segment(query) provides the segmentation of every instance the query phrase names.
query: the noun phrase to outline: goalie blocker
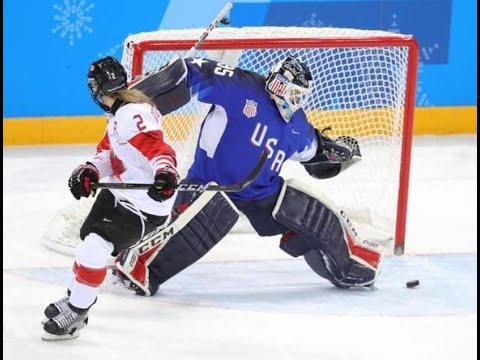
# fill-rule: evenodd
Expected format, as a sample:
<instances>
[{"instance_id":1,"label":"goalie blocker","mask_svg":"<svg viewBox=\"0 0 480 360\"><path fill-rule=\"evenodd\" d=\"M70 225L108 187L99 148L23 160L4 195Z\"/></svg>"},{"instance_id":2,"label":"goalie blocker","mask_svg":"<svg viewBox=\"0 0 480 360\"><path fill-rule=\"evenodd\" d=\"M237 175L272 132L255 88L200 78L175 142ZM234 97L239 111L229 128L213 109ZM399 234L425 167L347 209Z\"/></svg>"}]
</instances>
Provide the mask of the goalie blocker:
<instances>
[{"instance_id":1,"label":"goalie blocker","mask_svg":"<svg viewBox=\"0 0 480 360\"><path fill-rule=\"evenodd\" d=\"M170 60L165 66L158 69L139 80L132 80L128 87L140 90L145 94L152 99L160 113L164 116L178 109L189 102L191 98L191 94L186 82L187 72L187 68L184 60L177 55Z\"/></svg>"}]
</instances>

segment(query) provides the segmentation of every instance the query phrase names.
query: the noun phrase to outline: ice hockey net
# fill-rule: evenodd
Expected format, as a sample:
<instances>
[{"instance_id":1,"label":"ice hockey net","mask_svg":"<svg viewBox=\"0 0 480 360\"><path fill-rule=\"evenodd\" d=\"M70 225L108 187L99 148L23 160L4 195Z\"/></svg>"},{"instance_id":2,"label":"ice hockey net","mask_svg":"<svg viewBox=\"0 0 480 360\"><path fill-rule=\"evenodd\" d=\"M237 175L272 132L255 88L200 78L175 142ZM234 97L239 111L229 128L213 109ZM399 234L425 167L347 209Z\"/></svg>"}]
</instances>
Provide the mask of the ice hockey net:
<instances>
[{"instance_id":1,"label":"ice hockey net","mask_svg":"<svg viewBox=\"0 0 480 360\"><path fill-rule=\"evenodd\" d=\"M227 64L266 74L272 65L293 53L309 64L314 80L314 89L305 109L310 122L317 128L332 127L329 136L348 135L358 139L363 157L362 161L329 181L310 179L300 165L286 163L282 172L283 177L301 177L312 189L327 196L353 218L355 222L379 240L389 240L396 254L402 254L404 250L413 117L415 95L418 49L415 39L411 36L379 31L327 28L253 27L249 28L218 28L212 32L195 56L211 58ZM167 30L130 35L125 41L122 60L130 78L158 68L166 63L176 54L185 55L201 34L203 29ZM193 100L181 109L163 118L165 132L179 155L180 171L184 176L191 162L201 121L209 107ZM58 251L70 254L78 241L79 228L91 205L91 200L82 200L66 207L52 220L44 237L46 245Z\"/></svg>"}]
</instances>

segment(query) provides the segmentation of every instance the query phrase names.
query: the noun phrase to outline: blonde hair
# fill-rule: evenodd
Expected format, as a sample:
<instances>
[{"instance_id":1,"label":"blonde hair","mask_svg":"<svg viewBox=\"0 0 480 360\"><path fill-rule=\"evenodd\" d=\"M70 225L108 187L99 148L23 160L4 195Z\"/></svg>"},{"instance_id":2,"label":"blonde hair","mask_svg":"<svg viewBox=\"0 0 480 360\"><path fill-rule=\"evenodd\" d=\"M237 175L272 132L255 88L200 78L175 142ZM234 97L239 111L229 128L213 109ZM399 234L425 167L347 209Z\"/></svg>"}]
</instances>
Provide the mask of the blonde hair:
<instances>
[{"instance_id":1,"label":"blonde hair","mask_svg":"<svg viewBox=\"0 0 480 360\"><path fill-rule=\"evenodd\" d=\"M146 103L152 105L153 105L153 101L146 95L141 91L137 89L123 89L125 90L120 90L113 95L126 103Z\"/></svg>"}]
</instances>

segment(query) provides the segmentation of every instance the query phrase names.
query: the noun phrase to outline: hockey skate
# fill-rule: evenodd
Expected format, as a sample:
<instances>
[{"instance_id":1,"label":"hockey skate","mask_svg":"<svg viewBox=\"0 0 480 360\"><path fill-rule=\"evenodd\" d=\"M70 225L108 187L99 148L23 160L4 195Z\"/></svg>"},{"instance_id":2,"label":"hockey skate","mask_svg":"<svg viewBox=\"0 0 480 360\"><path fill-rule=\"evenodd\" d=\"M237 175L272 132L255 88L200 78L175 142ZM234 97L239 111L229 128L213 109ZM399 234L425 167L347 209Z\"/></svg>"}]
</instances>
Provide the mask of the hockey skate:
<instances>
[{"instance_id":1,"label":"hockey skate","mask_svg":"<svg viewBox=\"0 0 480 360\"><path fill-rule=\"evenodd\" d=\"M88 324L88 309L80 309L73 307L68 301L65 302L66 306L61 312L46 322L43 327L45 332L42 336L42 340L48 341L65 340L77 338L79 335L79 331Z\"/></svg>"},{"instance_id":2,"label":"hockey skate","mask_svg":"<svg viewBox=\"0 0 480 360\"><path fill-rule=\"evenodd\" d=\"M45 317L41 322L42 326L43 325L49 320L53 318L68 308L68 302L70 294L70 290L67 290L67 295L65 296L61 299L55 302L50 304L45 308L44 313ZM97 299L95 299L94 304L93 302L92 306L96 303Z\"/></svg>"},{"instance_id":3,"label":"hockey skate","mask_svg":"<svg viewBox=\"0 0 480 360\"><path fill-rule=\"evenodd\" d=\"M69 297L70 292L68 291L67 295L65 296L61 299L55 302L50 304L45 308L44 313L45 317L42 321L41 324L43 325L49 320L53 318L62 312L67 310Z\"/></svg>"}]
</instances>

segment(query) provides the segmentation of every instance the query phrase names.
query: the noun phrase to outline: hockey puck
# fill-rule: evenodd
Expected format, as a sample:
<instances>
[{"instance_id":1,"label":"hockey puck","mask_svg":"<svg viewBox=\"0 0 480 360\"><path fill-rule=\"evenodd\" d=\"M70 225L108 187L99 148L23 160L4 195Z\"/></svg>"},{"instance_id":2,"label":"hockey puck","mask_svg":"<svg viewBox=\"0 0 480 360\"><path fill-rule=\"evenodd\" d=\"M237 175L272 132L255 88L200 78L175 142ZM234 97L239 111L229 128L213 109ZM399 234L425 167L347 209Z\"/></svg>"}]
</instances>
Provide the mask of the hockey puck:
<instances>
[{"instance_id":1,"label":"hockey puck","mask_svg":"<svg viewBox=\"0 0 480 360\"><path fill-rule=\"evenodd\" d=\"M221 19L220 22L221 24L228 25L230 24L230 19L226 17L225 17Z\"/></svg>"},{"instance_id":2,"label":"hockey puck","mask_svg":"<svg viewBox=\"0 0 480 360\"><path fill-rule=\"evenodd\" d=\"M419 285L420 284L419 280L411 280L407 282L406 283L407 288L413 288Z\"/></svg>"}]
</instances>

